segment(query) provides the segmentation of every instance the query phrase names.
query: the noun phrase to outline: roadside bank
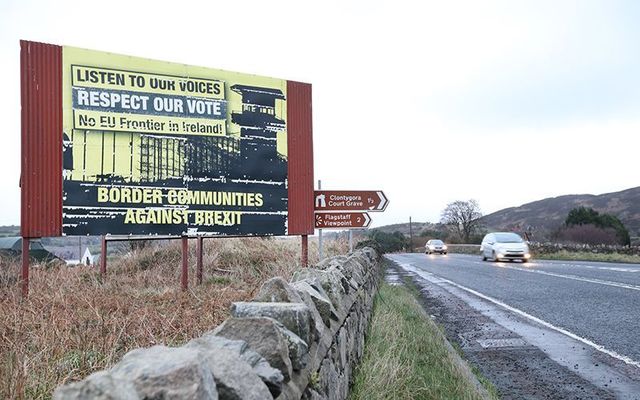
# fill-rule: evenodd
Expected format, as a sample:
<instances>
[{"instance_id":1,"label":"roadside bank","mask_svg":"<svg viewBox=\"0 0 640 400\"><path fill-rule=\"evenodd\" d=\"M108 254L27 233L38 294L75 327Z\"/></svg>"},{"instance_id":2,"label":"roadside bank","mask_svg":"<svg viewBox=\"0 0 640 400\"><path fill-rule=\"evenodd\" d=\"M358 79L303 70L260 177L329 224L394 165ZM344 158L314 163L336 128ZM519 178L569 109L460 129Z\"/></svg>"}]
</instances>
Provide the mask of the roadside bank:
<instances>
[{"instance_id":1,"label":"roadside bank","mask_svg":"<svg viewBox=\"0 0 640 400\"><path fill-rule=\"evenodd\" d=\"M401 279L392 269L387 272L387 279L381 286L375 299L373 313L365 344L364 356L355 374L350 399L488 399L498 398L492 385L486 380L481 384L466 363L459 356L449 343L440 329L425 312L417 299L419 293L409 280Z\"/></svg>"}]
</instances>

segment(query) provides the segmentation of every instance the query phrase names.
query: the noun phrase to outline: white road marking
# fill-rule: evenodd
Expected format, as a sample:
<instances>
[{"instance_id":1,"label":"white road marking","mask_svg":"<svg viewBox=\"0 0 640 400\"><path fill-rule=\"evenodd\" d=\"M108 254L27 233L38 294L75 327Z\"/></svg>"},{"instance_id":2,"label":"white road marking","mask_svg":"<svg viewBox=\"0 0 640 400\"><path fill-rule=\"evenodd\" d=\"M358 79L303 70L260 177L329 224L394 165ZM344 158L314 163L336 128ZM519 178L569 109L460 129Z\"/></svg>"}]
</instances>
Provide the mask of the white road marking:
<instances>
[{"instance_id":1,"label":"white road marking","mask_svg":"<svg viewBox=\"0 0 640 400\"><path fill-rule=\"evenodd\" d=\"M574 265L568 264L572 266L577 266L590 269L606 270L620 272L628 272L635 273L640 272L640 269L623 268L619 267L602 267L587 265Z\"/></svg>"},{"instance_id":2,"label":"white road marking","mask_svg":"<svg viewBox=\"0 0 640 400\"><path fill-rule=\"evenodd\" d=\"M500 301L494 298L452 281L415 267L412 263L397 263L403 268L418 275L427 280L434 283L436 281L446 283L497 305L509 311L556 331L582 343L623 362L630 365L640 368L640 362L634 360L629 357L619 354L587 339L579 336L567 330L552 324Z\"/></svg>"},{"instance_id":3,"label":"white road marking","mask_svg":"<svg viewBox=\"0 0 640 400\"><path fill-rule=\"evenodd\" d=\"M562 278L609 286L633 290L640 291L640 286L636 285L593 278L588 278L574 275L557 273L534 269L530 267L541 266L540 264L530 263L528 268L508 265L502 262L487 264L483 261L468 261L476 264L480 264L500 268L510 269L539 274ZM609 267L598 267L576 264L561 264L559 265L577 266L579 265L583 267L602 269L607 269L616 271L633 272L637 272L640 270Z\"/></svg>"},{"instance_id":4,"label":"white road marking","mask_svg":"<svg viewBox=\"0 0 640 400\"><path fill-rule=\"evenodd\" d=\"M611 281L604 280L593 278L587 278L574 275L569 275L533 269L503 265L496 264L496 267L501 268L510 269L533 273L574 280L597 284L628 289L640 291L640 286L629 284Z\"/></svg>"},{"instance_id":5,"label":"white road marking","mask_svg":"<svg viewBox=\"0 0 640 400\"><path fill-rule=\"evenodd\" d=\"M551 262L543 266L558 266L579 268L594 269L611 271L620 272L625 272L636 273L640 272L640 268L624 267L616 267L600 266L592 265L577 263L565 263ZM548 261L553 261L551 260L540 260L541 262ZM600 261L595 263L601 263Z\"/></svg>"}]
</instances>

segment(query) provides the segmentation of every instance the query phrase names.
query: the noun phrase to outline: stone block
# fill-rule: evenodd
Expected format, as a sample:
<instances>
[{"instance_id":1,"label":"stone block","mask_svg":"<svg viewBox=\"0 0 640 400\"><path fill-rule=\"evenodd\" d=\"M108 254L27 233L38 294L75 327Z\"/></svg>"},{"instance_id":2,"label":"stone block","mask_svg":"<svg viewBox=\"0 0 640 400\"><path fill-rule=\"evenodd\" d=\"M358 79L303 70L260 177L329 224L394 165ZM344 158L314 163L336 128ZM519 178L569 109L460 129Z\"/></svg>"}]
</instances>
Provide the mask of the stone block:
<instances>
[{"instance_id":1,"label":"stone block","mask_svg":"<svg viewBox=\"0 0 640 400\"><path fill-rule=\"evenodd\" d=\"M154 346L150 348L134 350L126 354L120 362L114 366L110 372L115 379L122 382L131 382L140 398L176 399L218 399L218 395L212 372L205 361L196 350L184 348L173 348L162 346Z\"/></svg>"},{"instance_id":2,"label":"stone block","mask_svg":"<svg viewBox=\"0 0 640 400\"><path fill-rule=\"evenodd\" d=\"M327 295L338 315L343 314L346 312L344 301L346 294L340 278L335 272L323 271L309 268L296 271L293 276L292 281L293 282L304 280L314 286L321 287Z\"/></svg>"},{"instance_id":3,"label":"stone block","mask_svg":"<svg viewBox=\"0 0 640 400\"><path fill-rule=\"evenodd\" d=\"M85 379L81 381L65 385L57 388L53 395L53 400L87 400L91 399L100 400L140 400L135 388L132 383L127 380L121 380L115 379L109 372L101 371L91 375Z\"/></svg>"},{"instance_id":4,"label":"stone block","mask_svg":"<svg viewBox=\"0 0 640 400\"><path fill-rule=\"evenodd\" d=\"M221 336L216 336L212 331L202 336L189 342L185 347L198 349L199 351L203 351L215 353L221 349L225 351L230 351L250 366L254 374L258 376L267 387L273 397L277 397L281 393L284 377L280 370L272 367L265 358L251 349L245 341L228 339Z\"/></svg>"},{"instance_id":5,"label":"stone block","mask_svg":"<svg viewBox=\"0 0 640 400\"><path fill-rule=\"evenodd\" d=\"M251 317L268 317L277 321L289 330L293 332L308 345L312 342L311 327L311 314L309 308L306 304L302 303L247 302L234 302L231 307L231 315L236 318Z\"/></svg>"},{"instance_id":6,"label":"stone block","mask_svg":"<svg viewBox=\"0 0 640 400\"><path fill-rule=\"evenodd\" d=\"M230 350L219 348L214 351L207 351L202 347L201 353L207 361L209 366L213 373L220 399L227 400L261 400L274 399L268 388L258 375L255 374L250 365L240 358L237 354Z\"/></svg>"},{"instance_id":7,"label":"stone block","mask_svg":"<svg viewBox=\"0 0 640 400\"><path fill-rule=\"evenodd\" d=\"M215 335L224 337L229 339L242 340L246 342L252 350L256 352L266 359L270 366L276 368L283 374L285 381L290 379L292 371L291 361L289 355L289 344L278 325L278 322L270 318L265 317L245 318L232 318L228 319L216 328L213 332Z\"/></svg>"},{"instance_id":8,"label":"stone block","mask_svg":"<svg viewBox=\"0 0 640 400\"><path fill-rule=\"evenodd\" d=\"M322 321L328 328L330 325L330 319L337 320L338 318L331 301L320 285L316 285L315 287L305 280L302 280L292 283L292 286L300 293L307 293L310 297L316 309L320 315ZM304 295L300 296L304 298Z\"/></svg>"},{"instance_id":9,"label":"stone block","mask_svg":"<svg viewBox=\"0 0 640 400\"><path fill-rule=\"evenodd\" d=\"M299 295L285 280L280 277L275 277L268 280L264 283L256 296L255 295L254 301L259 302L278 302L301 303L302 301Z\"/></svg>"},{"instance_id":10,"label":"stone block","mask_svg":"<svg viewBox=\"0 0 640 400\"><path fill-rule=\"evenodd\" d=\"M300 338L294 333L282 326L281 331L287 340L290 359L293 370L301 370L305 368L308 363L309 359L309 347L305 341Z\"/></svg>"},{"instance_id":11,"label":"stone block","mask_svg":"<svg viewBox=\"0 0 640 400\"><path fill-rule=\"evenodd\" d=\"M339 266L347 260L347 256L333 256L335 257L326 258L317 263L315 267L320 270L325 270L332 266Z\"/></svg>"}]
</instances>

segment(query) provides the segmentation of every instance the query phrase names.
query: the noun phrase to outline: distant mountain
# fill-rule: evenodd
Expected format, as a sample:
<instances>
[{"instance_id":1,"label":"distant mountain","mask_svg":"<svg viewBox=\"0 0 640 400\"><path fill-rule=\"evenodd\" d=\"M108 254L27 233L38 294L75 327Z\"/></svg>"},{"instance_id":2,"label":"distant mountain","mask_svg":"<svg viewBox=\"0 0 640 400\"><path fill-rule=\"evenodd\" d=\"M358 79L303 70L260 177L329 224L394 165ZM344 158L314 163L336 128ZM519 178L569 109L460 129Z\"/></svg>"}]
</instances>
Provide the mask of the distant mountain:
<instances>
[{"instance_id":1,"label":"distant mountain","mask_svg":"<svg viewBox=\"0 0 640 400\"><path fill-rule=\"evenodd\" d=\"M487 215L482 218L483 224L490 230L504 230L523 231L530 225L536 241L547 237L551 232L561 226L570 210L578 206L590 207L601 213L611 214L619 218L629 230L632 236L640 236L640 187L617 192L598 195L583 194L579 195L567 195L540 200L522 205L501 210Z\"/></svg>"}]
</instances>

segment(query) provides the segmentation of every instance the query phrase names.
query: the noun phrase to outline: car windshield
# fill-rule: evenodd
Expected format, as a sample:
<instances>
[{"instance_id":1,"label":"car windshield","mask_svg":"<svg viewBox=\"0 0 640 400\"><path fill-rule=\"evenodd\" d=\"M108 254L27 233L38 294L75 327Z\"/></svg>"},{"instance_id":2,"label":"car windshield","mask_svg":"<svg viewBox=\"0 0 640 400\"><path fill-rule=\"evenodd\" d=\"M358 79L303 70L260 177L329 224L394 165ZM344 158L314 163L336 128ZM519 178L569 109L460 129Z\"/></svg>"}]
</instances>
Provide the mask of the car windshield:
<instances>
[{"instance_id":1,"label":"car windshield","mask_svg":"<svg viewBox=\"0 0 640 400\"><path fill-rule=\"evenodd\" d=\"M519 243L523 242L522 238L518 235L514 233L495 233L494 235L496 239L496 242L501 243Z\"/></svg>"},{"instance_id":2,"label":"car windshield","mask_svg":"<svg viewBox=\"0 0 640 400\"><path fill-rule=\"evenodd\" d=\"M443 242L440 240L432 240L431 243L433 245L443 245Z\"/></svg>"}]
</instances>

